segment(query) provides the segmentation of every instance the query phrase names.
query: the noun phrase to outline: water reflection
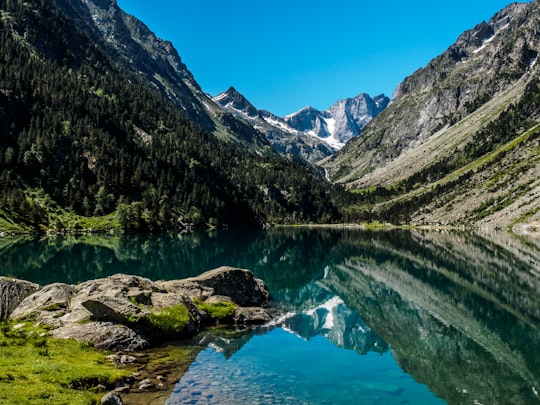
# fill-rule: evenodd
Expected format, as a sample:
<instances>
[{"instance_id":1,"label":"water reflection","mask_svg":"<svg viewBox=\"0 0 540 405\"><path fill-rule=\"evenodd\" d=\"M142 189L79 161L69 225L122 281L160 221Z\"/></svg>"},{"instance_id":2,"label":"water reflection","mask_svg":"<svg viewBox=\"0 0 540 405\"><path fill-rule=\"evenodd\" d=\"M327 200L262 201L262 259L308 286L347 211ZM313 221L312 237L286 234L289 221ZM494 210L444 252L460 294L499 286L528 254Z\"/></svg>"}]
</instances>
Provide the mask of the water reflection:
<instances>
[{"instance_id":1,"label":"water reflection","mask_svg":"<svg viewBox=\"0 0 540 405\"><path fill-rule=\"evenodd\" d=\"M472 238L468 235L424 235L412 233L406 240L378 237L370 243L356 243L360 255L350 257L340 265L331 267L323 283L343 297L348 306L357 311L367 323L391 346L395 357L402 368L449 403L537 403L540 384L540 347L539 314L540 304L537 256L530 246L518 255L496 243Z\"/></svg>"},{"instance_id":2,"label":"water reflection","mask_svg":"<svg viewBox=\"0 0 540 405\"><path fill-rule=\"evenodd\" d=\"M337 347L366 356L377 354L386 359L390 352L401 368L448 403L539 403L540 378L540 248L537 241L518 239L506 234L492 235L488 238L472 234L410 231L372 232L353 230L317 229L286 229L263 231L236 231L186 235L180 237L156 236L79 237L25 240L0 239L0 272L44 284L59 281L73 283L120 272L136 274L155 279L184 278L224 264L251 269L267 282L276 302L286 315L276 326L308 341L323 338ZM217 348L233 359L250 341L250 335L236 339L209 338Z\"/></svg>"}]
</instances>

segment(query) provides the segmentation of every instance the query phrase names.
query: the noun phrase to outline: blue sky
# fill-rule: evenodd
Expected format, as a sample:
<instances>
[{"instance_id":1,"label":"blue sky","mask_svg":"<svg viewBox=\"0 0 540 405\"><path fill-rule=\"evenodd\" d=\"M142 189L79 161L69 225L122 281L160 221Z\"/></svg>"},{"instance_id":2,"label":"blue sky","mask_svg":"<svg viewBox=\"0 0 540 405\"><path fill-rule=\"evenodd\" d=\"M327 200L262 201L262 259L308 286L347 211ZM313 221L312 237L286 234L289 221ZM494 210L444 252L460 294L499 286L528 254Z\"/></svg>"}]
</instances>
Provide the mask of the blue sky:
<instances>
[{"instance_id":1,"label":"blue sky","mask_svg":"<svg viewBox=\"0 0 540 405\"><path fill-rule=\"evenodd\" d=\"M250 0L200 0L196 1L174 0L118 0L119 7L141 20L161 38L171 41L205 92L215 96L233 85L257 107L284 116L308 105L323 110L338 100L364 93L374 96L383 93L390 96L397 85L406 77L448 48L462 32L491 17L511 2L507 0L401 1L323 0L276 0L270 1Z\"/></svg>"}]
</instances>

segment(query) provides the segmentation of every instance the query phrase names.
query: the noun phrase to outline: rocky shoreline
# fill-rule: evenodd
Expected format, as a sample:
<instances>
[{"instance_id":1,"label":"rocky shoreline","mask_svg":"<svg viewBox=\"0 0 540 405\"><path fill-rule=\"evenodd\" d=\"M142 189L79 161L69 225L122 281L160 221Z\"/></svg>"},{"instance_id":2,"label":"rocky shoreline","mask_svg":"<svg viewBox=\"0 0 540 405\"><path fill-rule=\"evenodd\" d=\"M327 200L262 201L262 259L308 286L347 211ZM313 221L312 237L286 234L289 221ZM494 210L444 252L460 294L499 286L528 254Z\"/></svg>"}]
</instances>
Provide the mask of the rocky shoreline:
<instances>
[{"instance_id":1,"label":"rocky shoreline","mask_svg":"<svg viewBox=\"0 0 540 405\"><path fill-rule=\"evenodd\" d=\"M31 320L47 327L54 338L73 339L98 349L113 352L109 360L122 365L136 363L141 352L169 341L189 338L195 336L207 326L219 324L241 327L264 324L272 320L272 315L267 307L270 297L266 284L248 270L230 267L221 267L192 278L167 281L156 281L133 275L119 274L74 285L55 283L43 287L31 282L0 276L0 320ZM136 374L134 378L103 397L102 403L121 404L120 394L136 386L138 391L159 389L159 375L154 382L147 379L140 380Z\"/></svg>"}]
</instances>

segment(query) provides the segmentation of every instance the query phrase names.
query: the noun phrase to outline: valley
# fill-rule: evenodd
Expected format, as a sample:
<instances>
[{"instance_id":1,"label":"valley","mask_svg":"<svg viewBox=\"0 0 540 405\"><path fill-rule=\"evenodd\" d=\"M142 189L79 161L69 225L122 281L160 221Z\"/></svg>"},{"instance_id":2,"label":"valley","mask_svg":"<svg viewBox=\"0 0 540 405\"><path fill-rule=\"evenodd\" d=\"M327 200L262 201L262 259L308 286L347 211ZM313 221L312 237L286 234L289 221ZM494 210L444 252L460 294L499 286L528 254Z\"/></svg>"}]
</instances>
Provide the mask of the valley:
<instances>
[{"instance_id":1,"label":"valley","mask_svg":"<svg viewBox=\"0 0 540 405\"><path fill-rule=\"evenodd\" d=\"M3 4L2 65L0 72L0 115L2 119L0 150L0 232L154 232L244 226L264 227L276 224L368 223L373 222L398 225L534 230L538 219L539 167L538 125L540 118L537 56L540 51L540 8L537 2L510 4L490 19L463 33L447 50L403 80L390 99L383 95L372 97L364 93L336 102L324 112L308 107L283 117L258 109L233 87L214 97L206 94L171 43L160 39L136 18L123 12L113 0L54 1L51 9L41 0L26 3L16 1Z\"/></svg>"}]
</instances>

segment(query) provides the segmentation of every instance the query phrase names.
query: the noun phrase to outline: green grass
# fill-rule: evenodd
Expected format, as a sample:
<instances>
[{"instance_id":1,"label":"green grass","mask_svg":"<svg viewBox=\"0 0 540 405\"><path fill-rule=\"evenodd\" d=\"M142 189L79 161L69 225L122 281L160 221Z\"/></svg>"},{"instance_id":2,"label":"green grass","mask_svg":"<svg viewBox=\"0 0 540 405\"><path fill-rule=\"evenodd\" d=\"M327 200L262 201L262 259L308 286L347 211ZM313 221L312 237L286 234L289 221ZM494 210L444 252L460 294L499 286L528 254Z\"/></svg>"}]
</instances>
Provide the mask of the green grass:
<instances>
[{"instance_id":1,"label":"green grass","mask_svg":"<svg viewBox=\"0 0 540 405\"><path fill-rule=\"evenodd\" d=\"M1 322L0 327L0 403L6 404L97 404L104 393L92 392L92 387L101 384L111 388L115 382L129 376L129 371L119 369L105 359L105 354L75 341L54 339L47 336L44 329L27 322L21 329L14 329L15 322Z\"/></svg>"},{"instance_id":2,"label":"green grass","mask_svg":"<svg viewBox=\"0 0 540 405\"><path fill-rule=\"evenodd\" d=\"M207 313L211 318L216 320L233 316L235 312L236 306L235 304L229 301L224 301L213 303L208 304L200 301L201 300L195 300L194 302L197 307L201 310Z\"/></svg>"},{"instance_id":3,"label":"green grass","mask_svg":"<svg viewBox=\"0 0 540 405\"><path fill-rule=\"evenodd\" d=\"M152 312L148 318L152 326L168 334L174 334L181 333L189 322L189 312L185 305L176 305L161 310Z\"/></svg>"}]
</instances>

